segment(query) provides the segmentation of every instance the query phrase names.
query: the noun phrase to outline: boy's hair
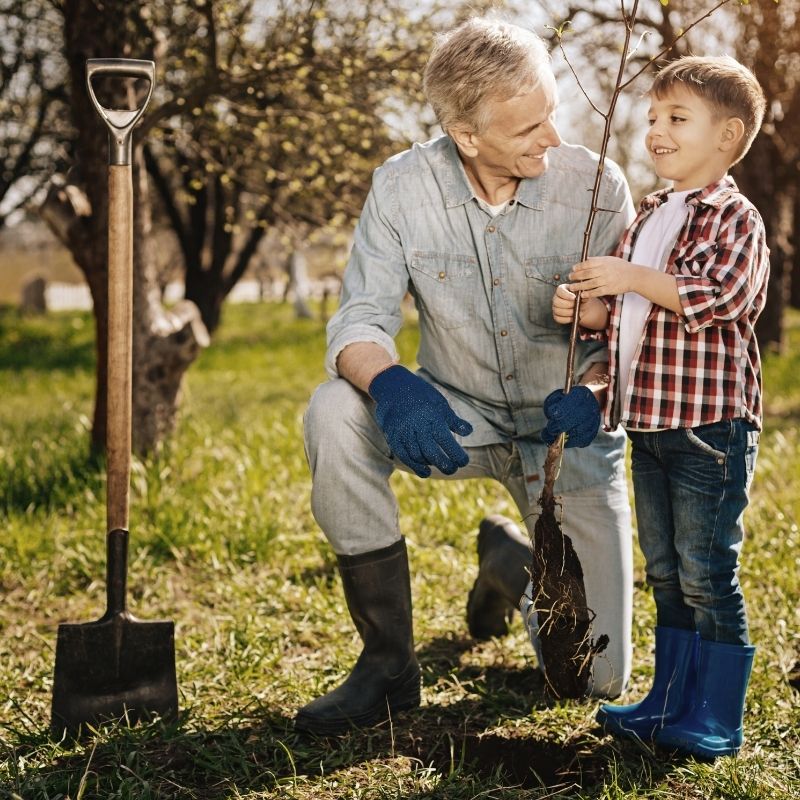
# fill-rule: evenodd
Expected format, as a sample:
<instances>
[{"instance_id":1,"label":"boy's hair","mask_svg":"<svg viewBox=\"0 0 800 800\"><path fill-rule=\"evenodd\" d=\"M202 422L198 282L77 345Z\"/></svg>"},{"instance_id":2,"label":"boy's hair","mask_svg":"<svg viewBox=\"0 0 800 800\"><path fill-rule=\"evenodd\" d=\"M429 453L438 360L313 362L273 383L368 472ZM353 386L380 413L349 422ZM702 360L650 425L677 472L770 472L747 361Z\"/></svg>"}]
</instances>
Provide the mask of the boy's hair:
<instances>
[{"instance_id":1,"label":"boy's hair","mask_svg":"<svg viewBox=\"0 0 800 800\"><path fill-rule=\"evenodd\" d=\"M731 165L737 163L748 151L761 125L765 111L766 101L762 88L753 74L749 69L730 56L709 57L687 56L670 62L657 74L648 93L660 98L679 83L710 105L715 116L739 117L744 125L744 137Z\"/></svg>"},{"instance_id":2,"label":"boy's hair","mask_svg":"<svg viewBox=\"0 0 800 800\"><path fill-rule=\"evenodd\" d=\"M543 41L535 34L518 26L498 20L472 17L448 32L438 37L423 75L423 89L444 132L456 126L463 126L475 133L482 133L489 124L489 109L486 101L490 98L504 100L539 86L543 74L550 69L549 55Z\"/></svg>"}]
</instances>

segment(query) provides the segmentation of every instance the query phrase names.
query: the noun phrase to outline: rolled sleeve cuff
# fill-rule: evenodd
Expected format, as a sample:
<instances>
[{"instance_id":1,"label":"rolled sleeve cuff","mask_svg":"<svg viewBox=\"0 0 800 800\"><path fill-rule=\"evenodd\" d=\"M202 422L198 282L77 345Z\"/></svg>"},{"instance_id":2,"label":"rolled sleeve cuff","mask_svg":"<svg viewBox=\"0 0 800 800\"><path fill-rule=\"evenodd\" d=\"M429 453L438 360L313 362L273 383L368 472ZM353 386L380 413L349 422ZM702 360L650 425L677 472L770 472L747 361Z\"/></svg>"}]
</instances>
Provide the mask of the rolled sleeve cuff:
<instances>
[{"instance_id":1,"label":"rolled sleeve cuff","mask_svg":"<svg viewBox=\"0 0 800 800\"><path fill-rule=\"evenodd\" d=\"M585 342L607 342L607 334L605 330L593 330L579 326L578 333L579 340Z\"/></svg>"},{"instance_id":2,"label":"rolled sleeve cuff","mask_svg":"<svg viewBox=\"0 0 800 800\"><path fill-rule=\"evenodd\" d=\"M331 379L339 377L337 366L337 358L344 348L351 344L362 342L370 342L380 345L388 352L393 361L399 361L399 355L392 337L379 328L364 324L359 324L351 327L335 336L330 342L326 353L325 364L325 371Z\"/></svg>"},{"instance_id":3,"label":"rolled sleeve cuff","mask_svg":"<svg viewBox=\"0 0 800 800\"><path fill-rule=\"evenodd\" d=\"M718 285L712 281L676 275L677 287L683 313L685 330L692 335L712 325L714 321L718 290Z\"/></svg>"},{"instance_id":4,"label":"rolled sleeve cuff","mask_svg":"<svg viewBox=\"0 0 800 800\"><path fill-rule=\"evenodd\" d=\"M590 342L606 343L608 340L608 333L607 329L601 330L593 330L579 325L578 332L578 336L581 341ZM613 312L612 303L610 297L600 296L600 300L606 308L609 314L609 320Z\"/></svg>"}]
</instances>

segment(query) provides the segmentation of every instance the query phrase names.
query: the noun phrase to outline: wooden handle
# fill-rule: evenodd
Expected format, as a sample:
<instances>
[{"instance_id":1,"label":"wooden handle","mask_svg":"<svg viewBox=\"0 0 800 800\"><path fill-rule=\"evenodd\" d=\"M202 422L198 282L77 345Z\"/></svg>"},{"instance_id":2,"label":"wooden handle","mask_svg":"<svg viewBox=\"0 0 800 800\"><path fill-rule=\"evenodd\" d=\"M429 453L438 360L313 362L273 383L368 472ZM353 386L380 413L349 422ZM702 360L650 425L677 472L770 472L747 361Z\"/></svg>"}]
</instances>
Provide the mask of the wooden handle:
<instances>
[{"instance_id":1,"label":"wooden handle","mask_svg":"<svg viewBox=\"0 0 800 800\"><path fill-rule=\"evenodd\" d=\"M128 530L129 514L129 492L131 457L132 372L133 206L132 172L130 165L111 165L109 171L108 286L108 355L107 378L107 523L109 532L116 529Z\"/></svg>"}]
</instances>

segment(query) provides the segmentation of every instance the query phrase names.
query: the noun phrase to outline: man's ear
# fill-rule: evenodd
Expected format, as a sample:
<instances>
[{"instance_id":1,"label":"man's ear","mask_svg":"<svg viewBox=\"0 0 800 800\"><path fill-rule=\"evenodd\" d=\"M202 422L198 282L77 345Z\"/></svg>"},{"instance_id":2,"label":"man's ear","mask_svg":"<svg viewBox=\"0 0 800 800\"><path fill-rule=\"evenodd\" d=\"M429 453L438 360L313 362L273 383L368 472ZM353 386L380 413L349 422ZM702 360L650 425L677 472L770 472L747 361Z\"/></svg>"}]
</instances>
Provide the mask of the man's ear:
<instances>
[{"instance_id":1,"label":"man's ear","mask_svg":"<svg viewBox=\"0 0 800 800\"><path fill-rule=\"evenodd\" d=\"M739 117L729 117L726 121L721 133L720 142L720 148L723 152L727 152L737 149L744 137L744 123Z\"/></svg>"},{"instance_id":2,"label":"man's ear","mask_svg":"<svg viewBox=\"0 0 800 800\"><path fill-rule=\"evenodd\" d=\"M477 144L477 137L474 132L464 129L450 128L448 132L462 154L468 158L472 158L476 156L478 151Z\"/></svg>"}]
</instances>

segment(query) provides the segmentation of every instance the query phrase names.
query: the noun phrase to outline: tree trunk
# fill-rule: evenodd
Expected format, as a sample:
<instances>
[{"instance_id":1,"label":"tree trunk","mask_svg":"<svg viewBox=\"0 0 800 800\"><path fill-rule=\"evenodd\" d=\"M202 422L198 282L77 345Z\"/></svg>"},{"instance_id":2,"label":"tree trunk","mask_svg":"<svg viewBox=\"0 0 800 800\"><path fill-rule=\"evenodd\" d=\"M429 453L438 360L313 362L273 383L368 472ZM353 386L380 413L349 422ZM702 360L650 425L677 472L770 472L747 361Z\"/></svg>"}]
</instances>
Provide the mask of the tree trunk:
<instances>
[{"instance_id":1,"label":"tree trunk","mask_svg":"<svg viewBox=\"0 0 800 800\"><path fill-rule=\"evenodd\" d=\"M97 346L96 398L91 443L96 451L105 447L107 311L108 132L88 97L85 81L86 58L100 57L152 58L153 38L141 16L141 4L111 0L101 4L87 0L66 0L63 7L65 55L69 66L69 89L73 121L77 134L71 184L63 189L52 188L42 209L42 215L69 250L90 286L96 322ZM134 147L134 243L133 400L133 448L142 455L154 448L173 429L183 374L209 339L195 306L186 302L169 311L163 309L150 248L151 211L140 147Z\"/></svg>"},{"instance_id":2,"label":"tree trunk","mask_svg":"<svg viewBox=\"0 0 800 800\"><path fill-rule=\"evenodd\" d=\"M284 298L287 299L293 293L293 303L295 314L298 319L312 319L313 315L308 304L310 293L310 288L307 265L307 260L304 253L296 248L290 253L288 269L288 280Z\"/></svg>"},{"instance_id":3,"label":"tree trunk","mask_svg":"<svg viewBox=\"0 0 800 800\"><path fill-rule=\"evenodd\" d=\"M790 304L793 308L800 309L800 246L798 246L798 238L794 227L796 223L800 222L800 192L795 189L794 198L792 233L790 241L791 249L791 274L790 297Z\"/></svg>"},{"instance_id":4,"label":"tree trunk","mask_svg":"<svg viewBox=\"0 0 800 800\"><path fill-rule=\"evenodd\" d=\"M221 314L223 302L228 293L224 291L222 280L219 275L195 263L190 268L188 264L185 273L185 298L199 309L200 316L207 330L211 332L215 331L221 320Z\"/></svg>"},{"instance_id":5,"label":"tree trunk","mask_svg":"<svg viewBox=\"0 0 800 800\"><path fill-rule=\"evenodd\" d=\"M162 296L152 251L152 219L147 176L140 147L135 156L134 206L136 211L134 223L134 240L137 244L134 253L133 388L133 450L138 453L149 452L174 429L183 376L202 348L209 345L209 336L196 306L185 299L167 311L160 300Z\"/></svg>"},{"instance_id":6,"label":"tree trunk","mask_svg":"<svg viewBox=\"0 0 800 800\"><path fill-rule=\"evenodd\" d=\"M800 113L800 102L793 73L785 64L791 63L800 41L792 5L767 2L747 6L737 11L736 18L742 29L737 38L737 48L742 61L753 69L764 90L767 100L767 110L762 128L745 158L733 171L741 189L754 203L763 217L770 251L771 273L766 304L757 325L756 332L761 348L781 351L784 345L783 315L792 295L800 300L800 275L792 282L797 257L794 246L794 229L798 216L797 160L800 154L796 132Z\"/></svg>"},{"instance_id":7,"label":"tree trunk","mask_svg":"<svg viewBox=\"0 0 800 800\"><path fill-rule=\"evenodd\" d=\"M770 249L770 261L771 269L768 292L765 306L757 322L756 333L762 353L771 350L780 352L783 345L783 315L789 299L792 265L792 251L790 240L793 224L795 199L782 178L780 166L782 159L772 136L765 131L757 137L745 158L733 169L733 175L741 191L755 204L764 221L767 239Z\"/></svg>"}]
</instances>

